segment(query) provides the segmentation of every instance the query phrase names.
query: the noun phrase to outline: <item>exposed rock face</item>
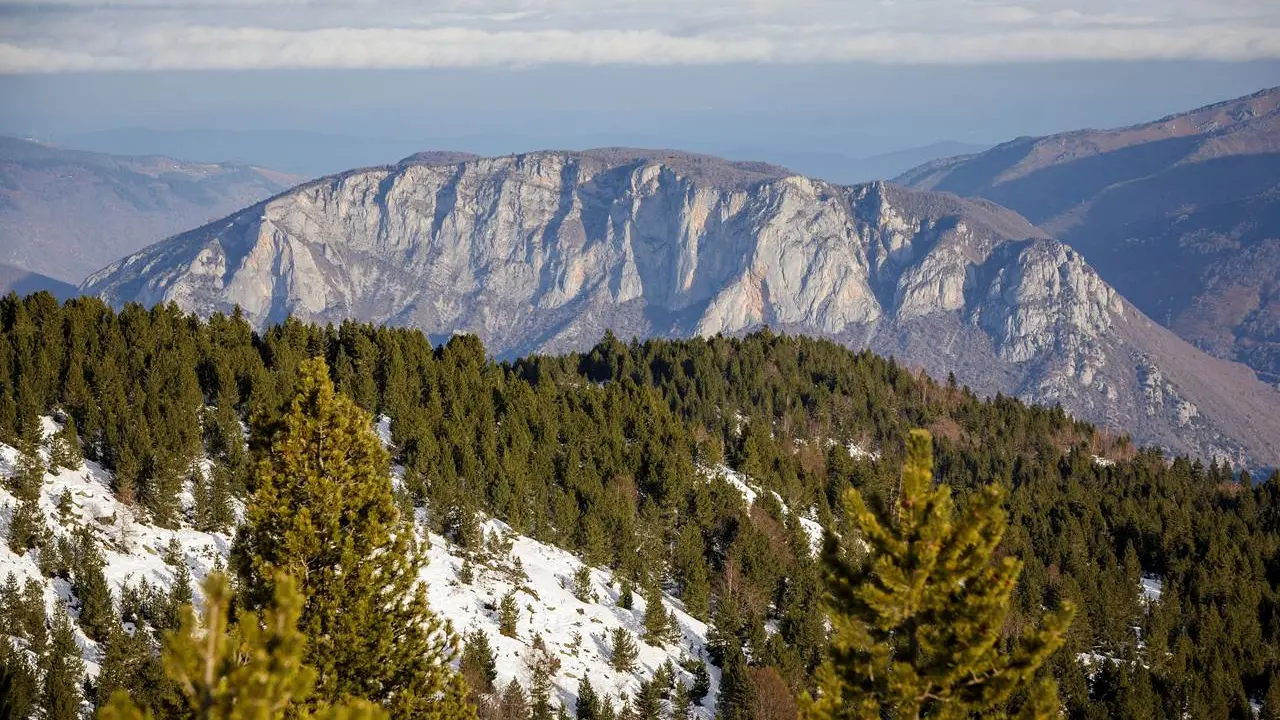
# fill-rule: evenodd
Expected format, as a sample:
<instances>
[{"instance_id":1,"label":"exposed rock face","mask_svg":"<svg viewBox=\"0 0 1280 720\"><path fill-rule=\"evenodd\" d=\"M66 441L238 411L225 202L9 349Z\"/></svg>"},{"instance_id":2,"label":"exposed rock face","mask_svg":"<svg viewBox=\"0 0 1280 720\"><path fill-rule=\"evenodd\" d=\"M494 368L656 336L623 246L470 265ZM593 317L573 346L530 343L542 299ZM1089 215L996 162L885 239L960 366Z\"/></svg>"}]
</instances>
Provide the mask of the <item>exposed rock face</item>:
<instances>
[{"instance_id":1,"label":"exposed rock face","mask_svg":"<svg viewBox=\"0 0 1280 720\"><path fill-rule=\"evenodd\" d=\"M1101 131L1085 130L1038 138L1019 138L976 155L931 162L906 173L898 180L921 189L934 189L987 198L1018 211L1047 232L1080 250L1101 275L1143 311L1213 355L1246 363L1264 379L1280 387L1280 88L1273 89L1132 127Z\"/></svg>"},{"instance_id":2,"label":"exposed rock face","mask_svg":"<svg viewBox=\"0 0 1280 720\"><path fill-rule=\"evenodd\" d=\"M429 333L475 332L495 354L587 348L608 328L623 336L735 333L764 326L831 337L884 352L940 375L951 371L976 389L1058 402L1081 415L1169 448L1269 463L1280 460L1279 430L1261 418L1265 407L1280 407L1280 396L1239 366L1211 359L1156 326L1120 298L1077 254L1000 206L881 183L843 187L793 175L780 168L657 151L604 150L581 153L542 153L444 163L416 157L392 167L355 171L317 181L227 218L153 246L92 275L82 288L113 303L174 301L203 315L239 307L258 326L292 315L321 322L350 318L420 327Z\"/></svg>"},{"instance_id":3,"label":"exposed rock face","mask_svg":"<svg viewBox=\"0 0 1280 720\"><path fill-rule=\"evenodd\" d=\"M303 178L244 165L187 162L160 156L133 157L76 151L19 139L0 137L0 262L31 274L23 287L30 287L40 274L74 284L103 265L164 238L239 209L291 187Z\"/></svg>"}]
</instances>

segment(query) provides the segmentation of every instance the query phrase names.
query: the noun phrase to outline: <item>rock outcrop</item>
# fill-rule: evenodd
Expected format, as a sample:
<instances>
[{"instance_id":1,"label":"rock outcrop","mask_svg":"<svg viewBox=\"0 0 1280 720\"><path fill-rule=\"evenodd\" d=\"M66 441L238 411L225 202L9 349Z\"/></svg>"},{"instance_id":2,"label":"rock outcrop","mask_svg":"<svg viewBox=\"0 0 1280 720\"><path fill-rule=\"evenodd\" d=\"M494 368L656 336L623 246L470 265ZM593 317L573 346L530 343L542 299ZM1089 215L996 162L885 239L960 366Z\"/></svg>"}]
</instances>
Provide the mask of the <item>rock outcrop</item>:
<instances>
[{"instance_id":1,"label":"rock outcrop","mask_svg":"<svg viewBox=\"0 0 1280 720\"><path fill-rule=\"evenodd\" d=\"M350 318L418 327L437 337L456 332L476 332L496 355L580 349L595 343L607 328L623 337L737 333L762 326L827 336L854 346L867 346L942 377L951 372L976 390L1060 403L1077 414L1173 450L1271 464L1280 461L1280 432L1264 413L1280 405L1280 396L1240 366L1209 358L1148 320L1111 289L1076 253L999 205L881 183L844 187L794 175L781 168L671 152L611 149L476 159L415 156L396 166L360 170L325 178L139 252L89 277L82 289L113 302L173 302L204 315L239 308L258 327L291 315L320 322Z\"/></svg>"}]
</instances>

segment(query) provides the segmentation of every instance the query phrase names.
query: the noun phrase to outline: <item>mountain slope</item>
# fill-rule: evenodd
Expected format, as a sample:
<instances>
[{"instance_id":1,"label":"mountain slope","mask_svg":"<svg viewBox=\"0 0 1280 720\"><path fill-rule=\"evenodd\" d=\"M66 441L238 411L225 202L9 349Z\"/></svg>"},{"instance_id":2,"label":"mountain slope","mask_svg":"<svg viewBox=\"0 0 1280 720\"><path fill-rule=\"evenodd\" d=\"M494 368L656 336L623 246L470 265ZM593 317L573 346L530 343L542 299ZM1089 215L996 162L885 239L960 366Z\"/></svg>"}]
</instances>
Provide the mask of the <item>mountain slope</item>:
<instances>
[{"instance_id":1,"label":"mountain slope","mask_svg":"<svg viewBox=\"0 0 1280 720\"><path fill-rule=\"evenodd\" d=\"M684 336L742 332L761 325L836 338L850 346L871 348L943 377L950 371L982 393L1004 392L1063 405L1078 416L1131 432L1140 441L1180 451L1280 463L1280 432L1266 416L1280 398L1244 368L1211 359L1154 324L1120 297L1074 252L1000 206L881 183L844 187L796 176L779 167L670 152L611 149L443 162L430 156L326 178L141 251L89 277L82 289L116 304L170 302L205 315L239 306L257 326L293 315L322 322L350 317L420 327L430 333L474 332L497 354L585 348L610 328L621 336Z\"/></svg>"},{"instance_id":2,"label":"mountain slope","mask_svg":"<svg viewBox=\"0 0 1280 720\"><path fill-rule=\"evenodd\" d=\"M1280 383L1280 217L1280 88L1273 89L1132 127L1104 131L1086 130L1039 138L1020 138L979 154L927 163L898 177L898 181L917 187L987 198L1013 209L1083 253L1105 279L1142 310L1217 357L1244 361L1271 383Z\"/></svg>"},{"instance_id":3,"label":"mountain slope","mask_svg":"<svg viewBox=\"0 0 1280 720\"><path fill-rule=\"evenodd\" d=\"M270 196L300 182L302 178L243 165L184 162L161 156L127 157L76 151L13 138L0 137L0 262L76 284L92 270L158 240Z\"/></svg>"},{"instance_id":4,"label":"mountain slope","mask_svg":"<svg viewBox=\"0 0 1280 720\"><path fill-rule=\"evenodd\" d=\"M589 677L598 692L620 704L621 697L634 697L641 681L650 678L663 663L704 658L708 626L685 613L679 600L665 595L664 603L681 629L681 638L658 648L642 641L645 598L637 596L629 610L618 605L619 586L609 569L589 568L592 598L585 602L574 596L573 583L582 561L566 550L515 534L501 522L489 520L482 527L495 544L510 543L510 551L490 554L471 552L421 528L423 539L429 541L429 563L423 572L433 610L452 623L459 635L478 630L484 631L495 654L499 688L514 678L529 688L530 676L526 663L534 637L539 635L562 664L552 679L556 703L573 712L580 677ZM112 474L91 461L76 470L57 469L46 472L39 500L40 520L54 537L70 538L77 529L88 527L104 557L104 573L117 604L126 585L136 589L141 582L168 592L177 579L179 563L185 564L193 583L196 602L202 602L198 584L212 569L227 566L233 534L201 532L185 522L173 530L149 523L139 507L123 504L112 494ZM0 585L12 576L20 586L32 580L42 587L47 611L78 617L76 599L64 578L42 574L36 550L19 555L0 540ZM609 632L620 627L635 633L639 657L633 672L617 672L610 666ZM515 638L500 635L496 607L506 593L515 592L521 610ZM77 637L90 678L97 676L103 660L104 645L94 642L76 625ZM694 713L697 720L713 718L720 671L714 666L707 666L711 689ZM9 491L0 486L0 526L7 528L18 503ZM14 471L19 452L0 442L0 475ZM65 490L73 500L67 513L58 510L59 498ZM49 436L61 426L49 418L42 418ZM462 572L465 561L470 561L473 578L467 581ZM679 669L677 679L691 685L690 673ZM191 494L185 493L186 512L191 512ZM47 464L47 450L40 453Z\"/></svg>"}]
</instances>

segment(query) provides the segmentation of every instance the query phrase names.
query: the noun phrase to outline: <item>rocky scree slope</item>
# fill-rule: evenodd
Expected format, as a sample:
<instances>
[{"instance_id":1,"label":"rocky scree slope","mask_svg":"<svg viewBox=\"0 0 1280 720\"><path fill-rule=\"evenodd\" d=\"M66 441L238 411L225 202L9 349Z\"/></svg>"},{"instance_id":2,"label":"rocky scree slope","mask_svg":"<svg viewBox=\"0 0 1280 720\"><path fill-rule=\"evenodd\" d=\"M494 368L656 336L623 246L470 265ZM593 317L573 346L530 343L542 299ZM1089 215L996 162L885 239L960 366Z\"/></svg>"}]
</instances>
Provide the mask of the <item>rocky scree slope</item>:
<instances>
[{"instance_id":1,"label":"rocky scree slope","mask_svg":"<svg viewBox=\"0 0 1280 720\"><path fill-rule=\"evenodd\" d=\"M1147 123L1113 130L1084 130L1045 137L1017 139L982 153L927 163L897 178L915 187L986 198L1016 210L1048 232L1082 252L1103 278L1146 313L1213 355L1246 363L1272 384L1280 384L1280 87Z\"/></svg>"},{"instance_id":2,"label":"rocky scree slope","mask_svg":"<svg viewBox=\"0 0 1280 720\"><path fill-rule=\"evenodd\" d=\"M1280 395L1242 366L1211 359L1149 320L1102 280L1078 254L999 205L881 183L843 187L791 174L782 168L671 152L610 149L463 160L412 159L395 166L358 170L320 180L139 252L91 276L81 288L114 304L172 302L203 315L238 307L259 327L291 315L321 323L346 318L419 327L435 335L475 332L496 355L580 349L595 343L607 328L623 337L734 334L762 326L819 335L894 356L943 378L950 372L982 393L1005 392L1036 401L1058 402L1077 415L1173 450L1267 464L1280 462L1280 431L1267 415L1280 405Z\"/></svg>"},{"instance_id":3,"label":"rocky scree slope","mask_svg":"<svg viewBox=\"0 0 1280 720\"><path fill-rule=\"evenodd\" d=\"M90 272L154 242L239 209L294 186L304 178L245 165L188 162L161 156L129 157L77 151L14 138L0 137L0 262L76 285Z\"/></svg>"}]
</instances>

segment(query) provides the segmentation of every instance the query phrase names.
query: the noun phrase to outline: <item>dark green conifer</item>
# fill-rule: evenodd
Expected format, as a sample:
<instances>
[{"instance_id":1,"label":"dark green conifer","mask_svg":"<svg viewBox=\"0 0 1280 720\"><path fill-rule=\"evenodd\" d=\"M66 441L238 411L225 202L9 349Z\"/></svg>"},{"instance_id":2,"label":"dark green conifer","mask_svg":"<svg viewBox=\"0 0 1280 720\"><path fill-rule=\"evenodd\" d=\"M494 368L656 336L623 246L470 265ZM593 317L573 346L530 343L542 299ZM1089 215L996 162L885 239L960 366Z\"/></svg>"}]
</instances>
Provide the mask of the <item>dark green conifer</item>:
<instances>
[{"instance_id":1,"label":"dark green conifer","mask_svg":"<svg viewBox=\"0 0 1280 720\"><path fill-rule=\"evenodd\" d=\"M79 720L82 699L81 686L85 669L70 621L65 611L60 610L55 613L49 647L42 662L42 702L46 720Z\"/></svg>"},{"instance_id":2,"label":"dark green conifer","mask_svg":"<svg viewBox=\"0 0 1280 720\"><path fill-rule=\"evenodd\" d=\"M412 527L400 519L391 488L387 453L373 431L371 418L349 399L336 393L322 359L302 363L297 394L282 418L258 423L256 445L263 449L255 473L256 490L246 510L246 522L236 539L232 558L241 580L245 606L252 611L266 606L274 591L274 578L284 574L302 578L303 605L298 626L309 639L307 660L319 673L313 704L335 703L346 697L364 698L384 706L393 717L474 718L462 677L450 667L458 645L451 628L431 611L419 575L426 558L416 545Z\"/></svg>"}]
</instances>

